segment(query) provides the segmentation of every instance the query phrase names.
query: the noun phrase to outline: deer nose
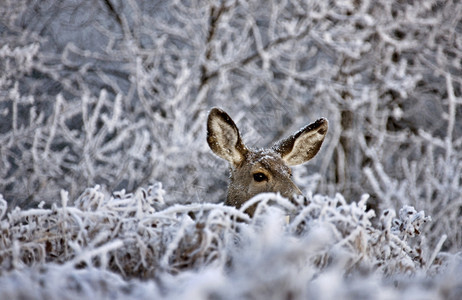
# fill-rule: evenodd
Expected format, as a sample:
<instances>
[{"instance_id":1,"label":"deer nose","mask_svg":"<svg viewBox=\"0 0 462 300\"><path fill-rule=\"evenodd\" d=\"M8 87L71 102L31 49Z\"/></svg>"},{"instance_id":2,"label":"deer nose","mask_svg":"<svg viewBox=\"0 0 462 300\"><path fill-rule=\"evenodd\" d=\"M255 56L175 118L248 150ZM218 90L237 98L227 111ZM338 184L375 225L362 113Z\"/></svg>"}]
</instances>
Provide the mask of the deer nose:
<instances>
[{"instance_id":1,"label":"deer nose","mask_svg":"<svg viewBox=\"0 0 462 300\"><path fill-rule=\"evenodd\" d=\"M310 202L310 201L301 191L294 183L292 183L291 194L288 198L291 199L294 204L296 203L299 205L307 206Z\"/></svg>"},{"instance_id":2,"label":"deer nose","mask_svg":"<svg viewBox=\"0 0 462 300\"><path fill-rule=\"evenodd\" d=\"M293 185L292 191L293 189L292 197L304 197L304 196L300 189L294 184Z\"/></svg>"},{"instance_id":3,"label":"deer nose","mask_svg":"<svg viewBox=\"0 0 462 300\"><path fill-rule=\"evenodd\" d=\"M301 200L305 198L301 191L300 190L295 184L291 183L292 184L288 184L283 188L278 191L282 194L281 195L287 198L292 202L295 204L298 203L300 203Z\"/></svg>"}]
</instances>

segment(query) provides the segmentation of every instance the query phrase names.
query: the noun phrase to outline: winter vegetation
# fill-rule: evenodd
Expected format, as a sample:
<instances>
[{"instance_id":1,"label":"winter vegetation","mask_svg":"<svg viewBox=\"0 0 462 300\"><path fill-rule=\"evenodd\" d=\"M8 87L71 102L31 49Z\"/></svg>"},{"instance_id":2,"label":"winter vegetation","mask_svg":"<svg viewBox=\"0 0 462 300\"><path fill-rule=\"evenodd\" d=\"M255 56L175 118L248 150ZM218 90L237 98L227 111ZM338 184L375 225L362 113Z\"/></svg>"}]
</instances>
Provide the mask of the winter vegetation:
<instances>
[{"instance_id":1,"label":"winter vegetation","mask_svg":"<svg viewBox=\"0 0 462 300\"><path fill-rule=\"evenodd\" d=\"M462 292L462 6L457 0L297 1L226 1L66 0L60 1L6 0L0 8L0 299L375 299L458 299ZM277 194L260 194L250 201L261 202L252 219L241 210L224 205L229 167L208 148L205 131L207 112L216 105L233 115L247 146L266 147L322 116L329 120L329 130L321 150L310 163L293 168L293 179L307 198L294 203Z\"/></svg>"}]
</instances>

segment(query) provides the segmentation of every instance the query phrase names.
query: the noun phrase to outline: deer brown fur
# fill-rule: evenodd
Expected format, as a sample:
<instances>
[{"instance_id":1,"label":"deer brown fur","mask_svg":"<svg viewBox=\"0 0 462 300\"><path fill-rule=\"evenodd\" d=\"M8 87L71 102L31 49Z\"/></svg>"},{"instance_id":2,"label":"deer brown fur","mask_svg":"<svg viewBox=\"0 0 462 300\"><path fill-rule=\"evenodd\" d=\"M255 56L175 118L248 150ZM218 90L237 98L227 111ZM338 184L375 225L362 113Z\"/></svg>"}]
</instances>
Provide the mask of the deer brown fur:
<instances>
[{"instance_id":1,"label":"deer brown fur","mask_svg":"<svg viewBox=\"0 0 462 300\"><path fill-rule=\"evenodd\" d=\"M322 118L304 127L292 135L274 144L271 148L258 150L247 148L242 140L237 126L228 114L219 108L213 108L209 114L207 124L207 141L211 149L215 154L229 162L231 175L227 198L225 204L239 208L248 200L259 193L270 192L278 193L289 199L302 194L300 190L291 179L291 171L290 167L304 163L314 157L320 149L328 129L328 121ZM246 212L253 217L256 206L251 206Z\"/></svg>"}]
</instances>

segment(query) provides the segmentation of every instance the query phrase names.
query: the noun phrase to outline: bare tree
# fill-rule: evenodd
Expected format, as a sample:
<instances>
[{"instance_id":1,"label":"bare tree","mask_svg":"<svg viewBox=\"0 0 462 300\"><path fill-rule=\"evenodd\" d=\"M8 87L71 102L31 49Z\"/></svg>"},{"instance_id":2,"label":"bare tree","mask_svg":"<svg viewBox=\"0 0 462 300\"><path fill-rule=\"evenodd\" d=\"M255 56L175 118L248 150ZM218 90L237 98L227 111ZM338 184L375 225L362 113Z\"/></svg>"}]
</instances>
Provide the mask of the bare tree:
<instances>
[{"instance_id":1,"label":"bare tree","mask_svg":"<svg viewBox=\"0 0 462 300\"><path fill-rule=\"evenodd\" d=\"M71 195L79 195L85 187L100 184L111 190L124 188L128 190L156 181L162 181L172 202L219 201L224 199L226 171L208 150L205 140L205 116L210 106L222 106L244 125L245 139L259 145L267 145L323 115L331 121L324 151L309 165L295 170L295 181L306 190L331 194L341 192L348 199L357 199L362 193L370 193L375 208L413 204L434 217L431 241L437 241L443 232L448 233L448 250L462 247L462 235L454 228L460 228L461 186L461 30L461 4L457 1L241 1L83 1L24 1L5 2L0 9L0 36L3 43L0 49L0 194L13 203L27 206L39 201L53 201L60 189L70 190Z\"/></svg>"}]
</instances>

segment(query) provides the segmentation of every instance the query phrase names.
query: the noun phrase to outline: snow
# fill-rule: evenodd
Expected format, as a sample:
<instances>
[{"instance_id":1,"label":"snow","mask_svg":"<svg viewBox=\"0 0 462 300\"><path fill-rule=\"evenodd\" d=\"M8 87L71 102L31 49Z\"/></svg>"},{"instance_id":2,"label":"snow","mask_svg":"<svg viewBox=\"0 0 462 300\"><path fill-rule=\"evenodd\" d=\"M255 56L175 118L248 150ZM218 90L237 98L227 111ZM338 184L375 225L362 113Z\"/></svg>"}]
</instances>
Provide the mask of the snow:
<instances>
[{"instance_id":1,"label":"snow","mask_svg":"<svg viewBox=\"0 0 462 300\"><path fill-rule=\"evenodd\" d=\"M267 299L276 298L459 299L461 291L462 207L462 38L460 22L461 1L342 1L258 1L143 1L55 1L3 0L0 9L0 298L76 299L81 298L167 298ZM206 142L206 117L212 107L222 107L235 120L247 147L267 147L323 116L329 120L329 130L319 153L309 163L292 168L293 180L308 199L294 204L276 194L258 195L253 201L261 203L253 220L240 210L223 205L227 189L227 165L213 155Z\"/></svg>"},{"instance_id":2,"label":"snow","mask_svg":"<svg viewBox=\"0 0 462 300\"><path fill-rule=\"evenodd\" d=\"M88 189L72 203L62 191L61 205L56 204L50 209L15 209L5 214L6 200L0 200L2 209L0 249L0 298L58 299L64 296L69 300L83 297L123 299L139 298L202 299L213 297L228 299L250 297L259 299L304 298L313 296L318 299L351 298L359 297L381 299L396 297L407 299L447 299L447 295L457 295L461 285L460 278L452 276L462 271L462 261L460 255L441 252L441 243L435 249L425 243L426 224L432 220L408 205L403 207L396 218L394 210L386 210L376 226L370 221L376 213L366 208L367 194L358 202L347 203L339 193L333 198L321 195L310 196L307 205L300 202L296 210L289 201L275 194L260 194L250 201L260 201L253 220L245 216L243 207L239 210L219 204L199 204L183 205L164 202L166 194L159 183L145 189L141 188L135 193L116 192L111 194L98 187ZM286 224L284 216L290 212L292 216L291 221Z\"/></svg>"}]
</instances>

